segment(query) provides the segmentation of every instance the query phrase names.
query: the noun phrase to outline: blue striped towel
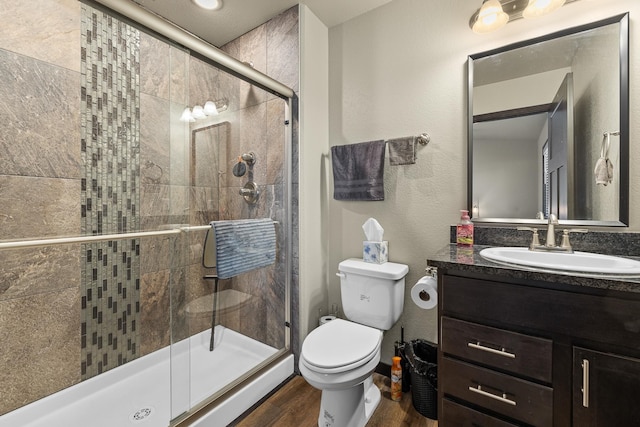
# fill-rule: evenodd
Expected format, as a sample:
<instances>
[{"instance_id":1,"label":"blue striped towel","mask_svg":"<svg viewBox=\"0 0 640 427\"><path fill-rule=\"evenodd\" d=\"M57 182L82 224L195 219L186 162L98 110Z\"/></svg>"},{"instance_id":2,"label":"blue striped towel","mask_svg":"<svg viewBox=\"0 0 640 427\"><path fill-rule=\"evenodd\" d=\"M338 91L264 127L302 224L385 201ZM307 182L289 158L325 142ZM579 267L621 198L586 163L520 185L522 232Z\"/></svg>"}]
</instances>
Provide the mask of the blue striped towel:
<instances>
[{"instance_id":1,"label":"blue striped towel","mask_svg":"<svg viewBox=\"0 0 640 427\"><path fill-rule=\"evenodd\" d=\"M210 223L215 234L217 266L217 274L220 279L227 279L248 271L274 264L276 255L276 240L274 223L272 219L251 219L243 220L214 221Z\"/></svg>"}]
</instances>

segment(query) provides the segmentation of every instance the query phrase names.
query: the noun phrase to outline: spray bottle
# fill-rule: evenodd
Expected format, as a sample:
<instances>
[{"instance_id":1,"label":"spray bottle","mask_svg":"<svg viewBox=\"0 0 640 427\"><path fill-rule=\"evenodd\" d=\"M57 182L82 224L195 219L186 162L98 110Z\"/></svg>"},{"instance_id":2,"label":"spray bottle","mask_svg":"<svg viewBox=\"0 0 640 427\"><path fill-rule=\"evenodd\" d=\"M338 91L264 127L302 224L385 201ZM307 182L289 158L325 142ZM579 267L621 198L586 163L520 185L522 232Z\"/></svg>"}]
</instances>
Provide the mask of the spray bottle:
<instances>
[{"instance_id":1,"label":"spray bottle","mask_svg":"<svg viewBox=\"0 0 640 427\"><path fill-rule=\"evenodd\" d=\"M400 401L402 397L402 368L400 363L402 359L398 356L392 357L391 378L391 399L394 401Z\"/></svg>"}]
</instances>

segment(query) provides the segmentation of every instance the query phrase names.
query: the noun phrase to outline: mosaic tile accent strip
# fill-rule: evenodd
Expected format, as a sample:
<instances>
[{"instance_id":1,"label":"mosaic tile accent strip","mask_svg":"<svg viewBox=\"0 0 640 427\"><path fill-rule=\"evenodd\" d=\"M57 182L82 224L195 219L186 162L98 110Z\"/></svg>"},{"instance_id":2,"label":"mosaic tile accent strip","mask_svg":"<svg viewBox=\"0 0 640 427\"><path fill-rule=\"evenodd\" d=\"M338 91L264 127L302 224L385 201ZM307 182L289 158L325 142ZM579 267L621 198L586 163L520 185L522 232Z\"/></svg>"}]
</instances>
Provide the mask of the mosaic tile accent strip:
<instances>
[{"instance_id":1,"label":"mosaic tile accent strip","mask_svg":"<svg viewBox=\"0 0 640 427\"><path fill-rule=\"evenodd\" d=\"M81 181L81 225L83 234L90 235L125 233L139 230L140 217L139 213L140 199L139 187L140 171L140 68L139 56L140 35L138 30L83 3L82 10L81 54L81 151L83 170ZM140 283L140 252L138 239L124 239L83 245L82 261L81 375L84 380L135 359L139 355Z\"/></svg>"}]
</instances>

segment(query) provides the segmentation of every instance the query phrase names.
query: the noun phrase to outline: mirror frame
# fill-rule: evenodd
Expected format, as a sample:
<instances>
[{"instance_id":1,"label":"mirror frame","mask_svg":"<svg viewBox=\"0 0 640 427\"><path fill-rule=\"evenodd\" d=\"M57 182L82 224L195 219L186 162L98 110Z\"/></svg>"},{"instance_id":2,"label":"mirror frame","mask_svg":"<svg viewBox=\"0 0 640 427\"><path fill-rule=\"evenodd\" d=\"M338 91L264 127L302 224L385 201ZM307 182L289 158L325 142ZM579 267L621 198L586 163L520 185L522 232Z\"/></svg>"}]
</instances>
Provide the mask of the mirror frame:
<instances>
[{"instance_id":1,"label":"mirror frame","mask_svg":"<svg viewBox=\"0 0 640 427\"><path fill-rule=\"evenodd\" d=\"M474 122L473 105L474 72L473 67L473 61L485 57L585 31L612 24L620 24L619 52L620 64L620 135L619 139L620 159L619 221L585 220L559 220L561 225L588 226L629 227L629 108L629 12L587 24L570 28L539 37L514 43L498 48L468 56L467 62L468 82L467 94L468 124L467 191L467 206L470 213L472 213L473 203L473 126ZM540 220L532 218L471 218L476 223L533 224L546 223L546 220Z\"/></svg>"}]
</instances>

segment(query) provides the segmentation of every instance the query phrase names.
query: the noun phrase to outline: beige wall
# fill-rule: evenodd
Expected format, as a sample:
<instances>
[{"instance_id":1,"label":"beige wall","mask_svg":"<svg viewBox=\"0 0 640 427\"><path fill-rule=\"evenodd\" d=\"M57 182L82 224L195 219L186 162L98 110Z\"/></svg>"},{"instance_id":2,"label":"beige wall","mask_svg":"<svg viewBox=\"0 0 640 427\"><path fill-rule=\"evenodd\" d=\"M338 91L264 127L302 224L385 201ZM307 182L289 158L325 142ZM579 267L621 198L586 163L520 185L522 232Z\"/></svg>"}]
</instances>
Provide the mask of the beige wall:
<instances>
[{"instance_id":1,"label":"beige wall","mask_svg":"<svg viewBox=\"0 0 640 427\"><path fill-rule=\"evenodd\" d=\"M300 187L299 202L300 236L300 343L310 330L317 325L319 309L326 311L328 300L326 261L328 250L328 220L327 177L329 165L327 156L328 144L328 29L306 6L300 5L301 52L300 61L301 86L300 91L300 130L299 177Z\"/></svg>"},{"instance_id":2,"label":"beige wall","mask_svg":"<svg viewBox=\"0 0 640 427\"><path fill-rule=\"evenodd\" d=\"M640 41L640 3L635 0L583 0L569 5L549 16L533 21L519 20L494 33L478 36L468 28L468 19L482 2L465 0L395 0L390 3L329 30L330 146L428 132L432 138L430 145L418 148L418 159L416 165L385 168L385 202L339 202L329 199L329 249L328 270L333 273L341 259L361 256L362 224L368 217L376 217L385 229L385 239L390 241L390 260L409 264L404 316L385 336L382 362L390 363L394 341L399 339L400 324L405 323L406 338L437 339L436 312L420 310L408 298L410 287L423 275L427 258L448 243L449 226L458 220L458 210L466 206L466 60L469 55L629 11L631 20L631 118L638 117L640 112L640 60L635 47ZM630 134L632 153L630 161L631 230L640 230L637 213L640 203L640 149L636 149L640 135L640 122L632 120ZM328 274L329 303L339 302L339 282L333 274Z\"/></svg>"}]
</instances>

